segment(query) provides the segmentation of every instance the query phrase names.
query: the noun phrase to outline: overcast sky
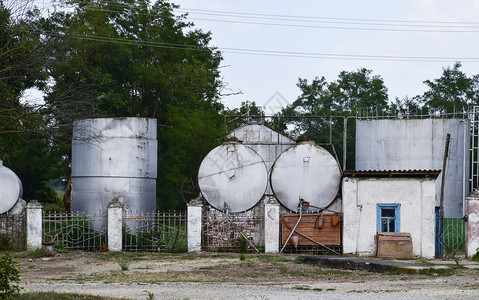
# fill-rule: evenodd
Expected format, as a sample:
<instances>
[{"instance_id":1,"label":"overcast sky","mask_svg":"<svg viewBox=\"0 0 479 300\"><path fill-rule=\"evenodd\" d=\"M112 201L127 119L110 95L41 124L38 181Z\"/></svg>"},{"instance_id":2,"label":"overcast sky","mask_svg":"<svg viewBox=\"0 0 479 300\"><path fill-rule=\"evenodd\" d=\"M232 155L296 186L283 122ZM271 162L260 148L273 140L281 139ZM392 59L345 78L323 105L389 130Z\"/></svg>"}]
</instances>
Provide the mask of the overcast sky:
<instances>
[{"instance_id":1,"label":"overcast sky","mask_svg":"<svg viewBox=\"0 0 479 300\"><path fill-rule=\"evenodd\" d=\"M443 67L452 66L455 61L462 61L462 70L470 76L479 73L479 0L361 0L336 0L282 1L274 0L252 1L210 0L206 1L190 0L173 0L182 7L177 13L189 12L188 19L201 29L212 32L212 44L223 51L222 76L232 91L241 90L243 94L221 98L226 107L238 107L242 101L254 101L270 112L296 99L300 93L296 85L299 77L309 79L324 76L328 82L336 80L340 71L354 71L363 67L382 77L389 92L389 99L412 97L426 91L424 80L441 77ZM278 51L274 55L256 50ZM429 61L439 57L441 61ZM250 52L241 49L255 50Z\"/></svg>"}]
</instances>

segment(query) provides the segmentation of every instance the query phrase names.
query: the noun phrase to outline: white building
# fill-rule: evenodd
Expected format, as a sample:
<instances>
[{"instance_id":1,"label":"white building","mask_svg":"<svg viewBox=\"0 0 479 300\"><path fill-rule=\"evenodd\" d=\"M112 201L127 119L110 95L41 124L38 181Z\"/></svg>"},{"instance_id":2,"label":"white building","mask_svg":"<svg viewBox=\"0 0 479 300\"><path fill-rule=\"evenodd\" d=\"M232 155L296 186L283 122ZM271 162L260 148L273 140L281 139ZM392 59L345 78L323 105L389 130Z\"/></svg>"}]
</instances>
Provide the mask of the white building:
<instances>
[{"instance_id":1,"label":"white building","mask_svg":"<svg viewBox=\"0 0 479 300\"><path fill-rule=\"evenodd\" d=\"M343 222L343 254L349 254L374 256L377 248L375 237L378 232L406 232L411 234L413 255L431 258L435 253L435 195L436 179L441 171L413 171L345 171L342 182Z\"/></svg>"}]
</instances>

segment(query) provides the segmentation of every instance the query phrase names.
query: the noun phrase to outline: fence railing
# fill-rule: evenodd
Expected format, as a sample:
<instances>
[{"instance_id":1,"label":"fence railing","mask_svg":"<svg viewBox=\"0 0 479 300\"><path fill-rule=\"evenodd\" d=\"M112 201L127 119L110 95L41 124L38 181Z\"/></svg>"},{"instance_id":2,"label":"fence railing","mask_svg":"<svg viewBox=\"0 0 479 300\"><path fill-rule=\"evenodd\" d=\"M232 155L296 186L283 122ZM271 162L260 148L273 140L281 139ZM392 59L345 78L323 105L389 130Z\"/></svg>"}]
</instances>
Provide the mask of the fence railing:
<instances>
[{"instance_id":1,"label":"fence railing","mask_svg":"<svg viewBox=\"0 0 479 300\"><path fill-rule=\"evenodd\" d=\"M254 247L262 251L264 247L264 214L242 213L232 213L228 214L214 210L206 210L203 214L203 221L202 248L207 251L244 251Z\"/></svg>"},{"instance_id":2,"label":"fence railing","mask_svg":"<svg viewBox=\"0 0 479 300\"><path fill-rule=\"evenodd\" d=\"M106 212L99 211L100 212L89 212L60 213L54 212L43 214L43 239L44 243L53 243L54 248L77 250L92 251L107 250L106 231L106 223L107 217Z\"/></svg>"},{"instance_id":3,"label":"fence railing","mask_svg":"<svg viewBox=\"0 0 479 300\"><path fill-rule=\"evenodd\" d=\"M123 215L123 249L127 251L153 251L176 252L187 252L187 217L186 212L168 211L170 212L136 212L126 211Z\"/></svg>"},{"instance_id":4,"label":"fence railing","mask_svg":"<svg viewBox=\"0 0 479 300\"><path fill-rule=\"evenodd\" d=\"M26 213L20 214L0 214L0 251L12 250L19 251L26 249Z\"/></svg>"}]
</instances>

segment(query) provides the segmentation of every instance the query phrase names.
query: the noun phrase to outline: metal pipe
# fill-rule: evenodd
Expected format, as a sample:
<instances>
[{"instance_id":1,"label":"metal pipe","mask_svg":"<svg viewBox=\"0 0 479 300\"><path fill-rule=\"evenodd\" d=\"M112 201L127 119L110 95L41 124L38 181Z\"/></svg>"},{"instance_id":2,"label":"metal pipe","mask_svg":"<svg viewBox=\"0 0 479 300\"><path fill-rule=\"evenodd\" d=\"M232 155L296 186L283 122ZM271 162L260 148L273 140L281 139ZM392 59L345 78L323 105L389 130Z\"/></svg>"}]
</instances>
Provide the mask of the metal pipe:
<instances>
[{"instance_id":1,"label":"metal pipe","mask_svg":"<svg viewBox=\"0 0 479 300\"><path fill-rule=\"evenodd\" d=\"M439 232L439 236L441 236L443 232L444 226L444 196L445 177L449 146L450 139L450 135L451 134L447 133L446 138L446 142L445 146L443 162L442 175L441 189L440 204L440 217Z\"/></svg>"},{"instance_id":2,"label":"metal pipe","mask_svg":"<svg viewBox=\"0 0 479 300\"><path fill-rule=\"evenodd\" d=\"M285 243L281 250L280 251L281 254L289 241L291 237L295 231L301 220L302 216L302 201L300 198L299 207L299 215L300 213L298 220L295 225L293 229L292 229L290 234L285 242Z\"/></svg>"}]
</instances>

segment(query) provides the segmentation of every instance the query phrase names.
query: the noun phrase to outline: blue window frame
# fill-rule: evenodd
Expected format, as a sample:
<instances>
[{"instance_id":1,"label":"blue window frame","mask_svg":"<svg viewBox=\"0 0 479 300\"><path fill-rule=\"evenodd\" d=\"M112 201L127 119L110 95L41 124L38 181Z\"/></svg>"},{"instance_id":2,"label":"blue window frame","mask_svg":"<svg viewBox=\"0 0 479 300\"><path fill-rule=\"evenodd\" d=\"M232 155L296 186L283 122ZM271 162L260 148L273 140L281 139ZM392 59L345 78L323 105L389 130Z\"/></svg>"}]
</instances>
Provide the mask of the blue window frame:
<instances>
[{"instance_id":1,"label":"blue window frame","mask_svg":"<svg viewBox=\"0 0 479 300\"><path fill-rule=\"evenodd\" d=\"M400 232L400 204L377 204L377 232Z\"/></svg>"}]
</instances>

